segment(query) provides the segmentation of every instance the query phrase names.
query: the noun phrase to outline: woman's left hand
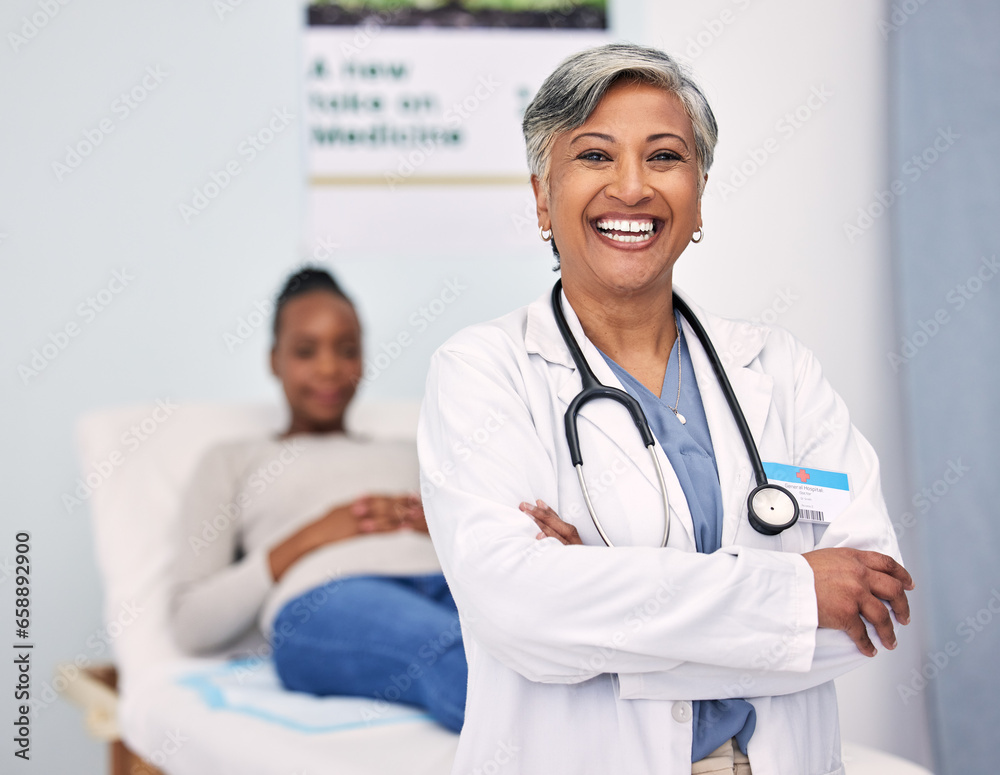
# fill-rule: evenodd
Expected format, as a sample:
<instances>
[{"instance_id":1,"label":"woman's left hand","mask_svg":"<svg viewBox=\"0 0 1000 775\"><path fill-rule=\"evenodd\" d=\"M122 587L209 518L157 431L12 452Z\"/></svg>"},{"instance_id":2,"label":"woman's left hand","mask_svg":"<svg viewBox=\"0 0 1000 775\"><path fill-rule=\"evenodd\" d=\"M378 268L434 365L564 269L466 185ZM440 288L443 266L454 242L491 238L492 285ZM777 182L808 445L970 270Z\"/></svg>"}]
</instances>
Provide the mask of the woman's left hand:
<instances>
[{"instance_id":1,"label":"woman's left hand","mask_svg":"<svg viewBox=\"0 0 1000 775\"><path fill-rule=\"evenodd\" d=\"M540 539L547 537L555 538L565 545L582 545L582 541L576 528L572 525L560 519L556 513L543 500L536 500L536 505L532 505L526 502L520 503L520 509L532 517L541 530L535 538Z\"/></svg>"}]
</instances>

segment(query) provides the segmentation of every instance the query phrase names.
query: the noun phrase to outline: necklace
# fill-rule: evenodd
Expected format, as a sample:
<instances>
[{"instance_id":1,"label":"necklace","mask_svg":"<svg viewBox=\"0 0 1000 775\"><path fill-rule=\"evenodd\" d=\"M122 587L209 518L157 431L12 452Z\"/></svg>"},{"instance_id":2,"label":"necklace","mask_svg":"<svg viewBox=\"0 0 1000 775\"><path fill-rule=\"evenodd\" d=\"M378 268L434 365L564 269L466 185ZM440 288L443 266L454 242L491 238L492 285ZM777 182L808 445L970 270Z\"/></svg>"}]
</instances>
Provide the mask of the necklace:
<instances>
[{"instance_id":1,"label":"necklace","mask_svg":"<svg viewBox=\"0 0 1000 775\"><path fill-rule=\"evenodd\" d=\"M675 344L677 347L677 356L678 378L677 395L674 407L669 407L675 416L682 424L686 424L686 419L683 414L679 413L678 408L681 395L681 380L682 356L680 347L681 335L680 325L675 322L677 334L676 332Z\"/></svg>"}]
</instances>

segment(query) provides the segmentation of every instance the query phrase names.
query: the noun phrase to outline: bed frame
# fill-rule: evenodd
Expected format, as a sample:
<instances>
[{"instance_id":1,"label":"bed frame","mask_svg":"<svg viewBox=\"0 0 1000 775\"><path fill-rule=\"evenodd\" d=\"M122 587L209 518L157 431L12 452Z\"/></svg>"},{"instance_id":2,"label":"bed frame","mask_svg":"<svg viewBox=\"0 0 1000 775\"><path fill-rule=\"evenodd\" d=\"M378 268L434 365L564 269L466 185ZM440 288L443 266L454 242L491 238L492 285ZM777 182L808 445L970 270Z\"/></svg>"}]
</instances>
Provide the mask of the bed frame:
<instances>
[{"instance_id":1,"label":"bed frame","mask_svg":"<svg viewBox=\"0 0 1000 775\"><path fill-rule=\"evenodd\" d=\"M122 741L118 721L118 671L112 664L99 664L84 669L60 692L69 700L83 709L85 727L92 736L109 744L109 775L163 775L162 771L136 754ZM70 665L59 671L62 675L70 674Z\"/></svg>"}]
</instances>

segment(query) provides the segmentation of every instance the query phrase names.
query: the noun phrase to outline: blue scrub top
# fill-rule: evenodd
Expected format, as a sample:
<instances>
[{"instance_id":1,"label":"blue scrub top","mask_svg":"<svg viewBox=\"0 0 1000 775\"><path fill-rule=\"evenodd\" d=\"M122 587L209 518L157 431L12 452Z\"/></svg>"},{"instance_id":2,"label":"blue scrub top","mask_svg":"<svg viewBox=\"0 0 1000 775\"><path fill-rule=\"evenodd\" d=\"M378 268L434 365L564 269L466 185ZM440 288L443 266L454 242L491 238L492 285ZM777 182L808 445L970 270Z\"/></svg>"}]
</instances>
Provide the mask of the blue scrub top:
<instances>
[{"instance_id":1,"label":"blue scrub top","mask_svg":"<svg viewBox=\"0 0 1000 775\"><path fill-rule=\"evenodd\" d=\"M697 551L710 554L720 548L723 517L722 495L717 466L704 407L679 318L676 312L679 336L668 361L660 396L655 395L619 365L602 352L604 358L627 392L639 401L652 431L667 457L681 485L692 517ZM744 754L756 724L755 709L744 699L698 701L693 703L693 732L692 761L699 761L734 736ZM677 397L678 362L681 370L681 391L677 410L688 421L683 425L671 410Z\"/></svg>"}]
</instances>

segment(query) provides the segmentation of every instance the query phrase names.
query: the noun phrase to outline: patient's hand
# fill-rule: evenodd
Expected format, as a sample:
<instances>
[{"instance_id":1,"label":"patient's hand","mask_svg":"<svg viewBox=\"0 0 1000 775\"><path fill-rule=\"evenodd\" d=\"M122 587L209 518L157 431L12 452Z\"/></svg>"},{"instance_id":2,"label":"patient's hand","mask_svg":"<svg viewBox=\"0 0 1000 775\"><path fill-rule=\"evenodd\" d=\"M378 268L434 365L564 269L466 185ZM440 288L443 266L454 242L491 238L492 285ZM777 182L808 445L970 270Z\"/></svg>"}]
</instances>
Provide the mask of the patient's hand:
<instances>
[{"instance_id":1,"label":"patient's hand","mask_svg":"<svg viewBox=\"0 0 1000 775\"><path fill-rule=\"evenodd\" d=\"M357 532L361 534L406 529L411 529L426 533L428 531L419 495L407 494L400 496L362 496L349 505L356 522Z\"/></svg>"},{"instance_id":2,"label":"patient's hand","mask_svg":"<svg viewBox=\"0 0 1000 775\"><path fill-rule=\"evenodd\" d=\"M286 539L271 550L268 558L272 577L276 581L300 558L307 553L326 545L358 536L407 529L428 532L419 498L410 494L401 496L379 495L364 495L349 503L336 506Z\"/></svg>"},{"instance_id":3,"label":"patient's hand","mask_svg":"<svg viewBox=\"0 0 1000 775\"><path fill-rule=\"evenodd\" d=\"M406 510L403 497L398 496L369 494L358 497L351 502L335 506L312 524L313 532L313 541L318 545L334 542L361 535L395 531L403 527Z\"/></svg>"},{"instance_id":4,"label":"patient's hand","mask_svg":"<svg viewBox=\"0 0 1000 775\"><path fill-rule=\"evenodd\" d=\"M415 531L427 534L429 532L421 502L419 495L415 494L409 494L401 497L404 513L403 518L404 526Z\"/></svg>"},{"instance_id":5,"label":"patient's hand","mask_svg":"<svg viewBox=\"0 0 1000 775\"><path fill-rule=\"evenodd\" d=\"M536 538L554 537L565 545L582 545L582 540L574 526L560 519L556 513L543 500L537 500L535 506L525 502L521 503L519 508L533 518L540 530Z\"/></svg>"}]
</instances>

